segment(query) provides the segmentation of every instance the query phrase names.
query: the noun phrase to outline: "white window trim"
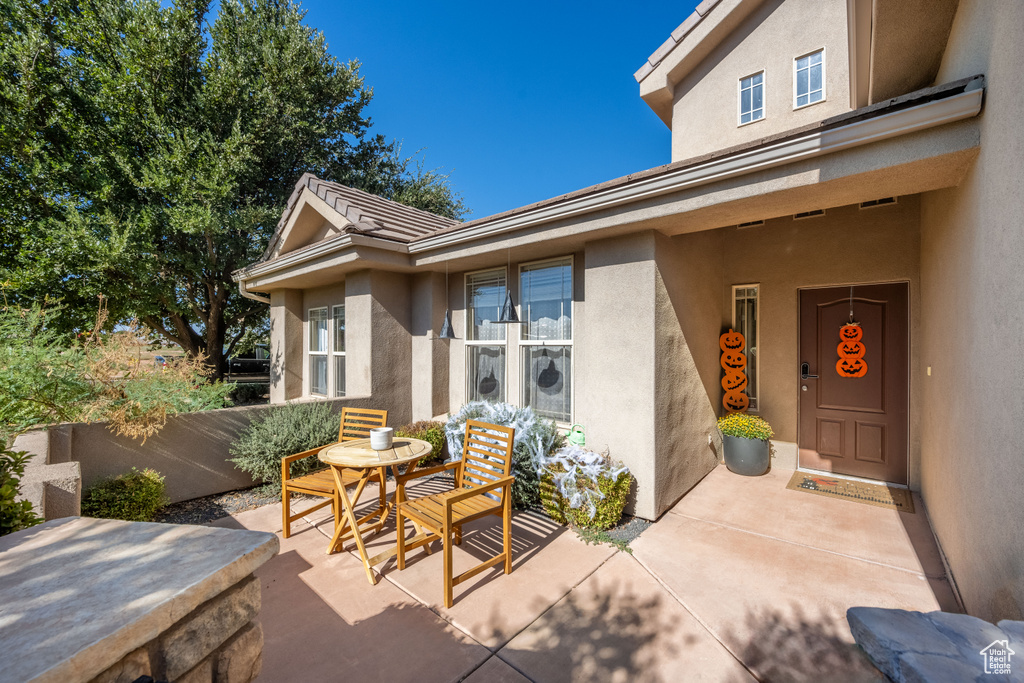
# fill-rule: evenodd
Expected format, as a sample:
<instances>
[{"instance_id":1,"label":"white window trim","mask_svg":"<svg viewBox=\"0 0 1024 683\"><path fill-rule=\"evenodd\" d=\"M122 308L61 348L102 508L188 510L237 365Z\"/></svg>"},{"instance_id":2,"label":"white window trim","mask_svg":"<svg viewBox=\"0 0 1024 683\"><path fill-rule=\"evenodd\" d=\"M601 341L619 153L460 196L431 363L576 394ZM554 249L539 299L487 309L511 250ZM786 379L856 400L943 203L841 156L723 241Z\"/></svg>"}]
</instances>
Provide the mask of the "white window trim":
<instances>
[{"instance_id":1,"label":"white window trim","mask_svg":"<svg viewBox=\"0 0 1024 683\"><path fill-rule=\"evenodd\" d=\"M741 77L737 81L737 127L747 126L767 119L767 82L766 69L762 69ZM742 84L744 80L754 77L759 74L763 75L761 84L762 92L762 114L759 118L746 122L742 122Z\"/></svg>"},{"instance_id":2,"label":"white window trim","mask_svg":"<svg viewBox=\"0 0 1024 683\"><path fill-rule=\"evenodd\" d=\"M522 354L524 346L563 346L574 347L574 342L577 336L575 308L575 292L576 282L575 259L573 253L562 256L542 259L518 264L518 276L517 286L521 287L523 271L526 267L569 261L572 289L570 293L571 339L563 341L549 340L531 340L523 339L522 328L526 323L519 325L516 337L516 365L521 377L522 373ZM567 422L555 420L557 427L567 428L575 422L576 398L576 374L575 370L576 354L573 347L570 360L571 383L570 402L570 418ZM520 376L519 398L519 407L526 406L526 385ZM520 288L519 314L520 320L523 320L523 296Z\"/></svg>"},{"instance_id":3,"label":"white window trim","mask_svg":"<svg viewBox=\"0 0 1024 683\"><path fill-rule=\"evenodd\" d=\"M330 394L331 375L329 357L331 346L331 306L316 306L307 309L306 327L308 337L306 345L306 361L308 376L308 396L328 398ZM315 351L311 349L313 338L311 325L312 321L312 312L321 310L325 311L327 326L327 348L323 351ZM324 356L328 363L326 383L323 394L313 392L313 381L311 358L315 356Z\"/></svg>"},{"instance_id":4,"label":"white window trim","mask_svg":"<svg viewBox=\"0 0 1024 683\"><path fill-rule=\"evenodd\" d=\"M342 386L342 393L338 394L337 377L337 373L335 369L335 365L337 357L346 358L347 351L335 351L336 339L335 329L336 331L335 318L337 309L345 310L345 304L336 304L331 306L330 310L329 327L329 344L330 354L328 374L329 374L329 385L333 383L333 387L329 386L329 391L336 398L343 397L347 394ZM346 366L346 379L348 370ZM347 337L346 339L346 349L347 347Z\"/></svg>"},{"instance_id":5,"label":"white window trim","mask_svg":"<svg viewBox=\"0 0 1024 683\"><path fill-rule=\"evenodd\" d=\"M468 286L471 276L487 273L504 273L506 293L509 291L509 271L507 267L498 267L496 268L487 268L464 273L463 293L464 303L464 346L467 347L464 354L465 380L465 399L467 403L471 394L470 387L470 359L469 346L505 346L505 375L501 380L506 393L504 399L507 403L510 398L508 394L509 385L508 380L510 365L508 346L511 325L505 325L505 340L477 340L468 338L472 323L469 318L469 311ZM501 307L504 305L504 299L502 299Z\"/></svg>"},{"instance_id":6,"label":"white window trim","mask_svg":"<svg viewBox=\"0 0 1024 683\"><path fill-rule=\"evenodd\" d=\"M756 288L757 292L755 301L755 305L759 310L761 297L761 285L758 283L748 283L746 284L737 284L731 286L731 322L733 331L737 329L736 312L736 293L738 289ZM748 412L755 413L759 413L761 405L761 391L760 374L761 364L757 361L755 372L755 385L758 389L758 393L754 398L758 407L750 408ZM754 346L760 353L760 345L759 341L761 326L762 325L758 324ZM745 353L749 352L750 344L745 339L746 345ZM757 360L759 360L759 354Z\"/></svg>"},{"instance_id":7,"label":"white window trim","mask_svg":"<svg viewBox=\"0 0 1024 683\"><path fill-rule=\"evenodd\" d=\"M827 100L826 77L827 73L826 66L826 50L824 46L819 48L797 56L792 61L793 95L793 110L795 111L823 103ZM822 95L822 99L802 105L797 104L798 93L797 92L797 61L819 52L822 56L821 63L822 83L821 91Z\"/></svg>"}]
</instances>

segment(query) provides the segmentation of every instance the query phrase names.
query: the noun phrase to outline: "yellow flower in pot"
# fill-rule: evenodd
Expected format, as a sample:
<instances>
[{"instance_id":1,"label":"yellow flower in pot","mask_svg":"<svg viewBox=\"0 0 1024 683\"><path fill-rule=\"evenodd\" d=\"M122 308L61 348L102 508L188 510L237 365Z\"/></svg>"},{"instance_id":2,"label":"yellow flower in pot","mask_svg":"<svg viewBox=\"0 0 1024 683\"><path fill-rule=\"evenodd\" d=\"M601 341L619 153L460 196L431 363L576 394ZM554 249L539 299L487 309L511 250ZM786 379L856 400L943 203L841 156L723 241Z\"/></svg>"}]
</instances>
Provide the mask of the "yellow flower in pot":
<instances>
[{"instance_id":1,"label":"yellow flower in pot","mask_svg":"<svg viewBox=\"0 0 1024 683\"><path fill-rule=\"evenodd\" d=\"M723 452L725 463L729 470L745 476L758 476L767 472L770 464L770 448L769 441L774 435L772 428L763 418L742 413L734 413L718 419L718 427L723 436Z\"/></svg>"}]
</instances>

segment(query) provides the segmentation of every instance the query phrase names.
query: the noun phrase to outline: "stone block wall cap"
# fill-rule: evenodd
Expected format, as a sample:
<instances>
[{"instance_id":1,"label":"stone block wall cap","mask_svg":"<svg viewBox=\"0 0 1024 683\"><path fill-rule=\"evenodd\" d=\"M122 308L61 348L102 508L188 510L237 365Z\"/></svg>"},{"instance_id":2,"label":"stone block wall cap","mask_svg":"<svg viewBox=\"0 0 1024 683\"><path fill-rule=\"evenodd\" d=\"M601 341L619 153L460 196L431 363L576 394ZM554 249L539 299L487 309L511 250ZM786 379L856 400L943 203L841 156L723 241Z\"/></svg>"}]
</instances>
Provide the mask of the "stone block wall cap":
<instances>
[{"instance_id":1,"label":"stone block wall cap","mask_svg":"<svg viewBox=\"0 0 1024 683\"><path fill-rule=\"evenodd\" d=\"M198 606L235 585L276 554L280 544L275 534L244 530L70 517L52 521L0 538L0 601L6 614L18 618L0 620L0 638L6 652L17 652L0 666L0 682L90 680L185 617Z\"/></svg>"}]
</instances>

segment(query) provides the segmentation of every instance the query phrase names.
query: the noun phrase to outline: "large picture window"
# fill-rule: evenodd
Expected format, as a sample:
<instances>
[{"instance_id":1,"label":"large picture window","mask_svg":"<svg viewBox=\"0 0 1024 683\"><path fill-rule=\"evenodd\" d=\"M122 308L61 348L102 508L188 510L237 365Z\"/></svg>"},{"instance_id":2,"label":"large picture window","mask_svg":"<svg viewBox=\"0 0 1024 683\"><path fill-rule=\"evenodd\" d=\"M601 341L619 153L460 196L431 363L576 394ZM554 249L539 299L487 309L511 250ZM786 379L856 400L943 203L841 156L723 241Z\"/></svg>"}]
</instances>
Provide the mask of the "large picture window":
<instances>
[{"instance_id":1,"label":"large picture window","mask_svg":"<svg viewBox=\"0 0 1024 683\"><path fill-rule=\"evenodd\" d=\"M572 257L520 266L520 289L522 332L520 343L523 380L523 405L532 407L536 413L561 422L571 422L572 415Z\"/></svg>"},{"instance_id":2,"label":"large picture window","mask_svg":"<svg viewBox=\"0 0 1024 683\"><path fill-rule=\"evenodd\" d=\"M332 308L333 332L332 359L334 369L334 396L339 397L345 396L345 363L346 359L345 350L345 305L337 305Z\"/></svg>"},{"instance_id":3,"label":"large picture window","mask_svg":"<svg viewBox=\"0 0 1024 683\"><path fill-rule=\"evenodd\" d=\"M329 332L329 319L327 307L309 309L308 313L309 335L309 361L310 395L327 396Z\"/></svg>"},{"instance_id":4,"label":"large picture window","mask_svg":"<svg viewBox=\"0 0 1024 683\"><path fill-rule=\"evenodd\" d=\"M506 273L504 269L467 274L466 279L466 326L467 400L501 402L506 400L506 324L497 323L506 294Z\"/></svg>"},{"instance_id":5,"label":"large picture window","mask_svg":"<svg viewBox=\"0 0 1024 683\"><path fill-rule=\"evenodd\" d=\"M754 284L733 286L733 329L743 334L745 339L745 352L747 359L745 372L747 376L747 386L746 390L749 400L749 409L754 411L758 410L758 331L757 327L758 307L758 285Z\"/></svg>"}]
</instances>

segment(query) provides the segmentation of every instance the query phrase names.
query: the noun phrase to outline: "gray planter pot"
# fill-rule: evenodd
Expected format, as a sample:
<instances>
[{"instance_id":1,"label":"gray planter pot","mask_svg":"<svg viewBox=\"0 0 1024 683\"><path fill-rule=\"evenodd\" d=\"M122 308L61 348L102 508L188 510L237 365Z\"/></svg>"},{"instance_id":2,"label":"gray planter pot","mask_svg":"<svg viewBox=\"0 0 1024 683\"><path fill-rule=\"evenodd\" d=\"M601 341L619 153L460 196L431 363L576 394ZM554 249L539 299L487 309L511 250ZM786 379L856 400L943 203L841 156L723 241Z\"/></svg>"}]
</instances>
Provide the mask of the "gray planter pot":
<instances>
[{"instance_id":1,"label":"gray planter pot","mask_svg":"<svg viewBox=\"0 0 1024 683\"><path fill-rule=\"evenodd\" d=\"M738 474L746 476L760 476L768 471L770 463L770 449L768 440L752 439L723 435L723 441L724 461L729 470Z\"/></svg>"}]
</instances>

